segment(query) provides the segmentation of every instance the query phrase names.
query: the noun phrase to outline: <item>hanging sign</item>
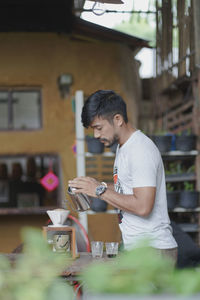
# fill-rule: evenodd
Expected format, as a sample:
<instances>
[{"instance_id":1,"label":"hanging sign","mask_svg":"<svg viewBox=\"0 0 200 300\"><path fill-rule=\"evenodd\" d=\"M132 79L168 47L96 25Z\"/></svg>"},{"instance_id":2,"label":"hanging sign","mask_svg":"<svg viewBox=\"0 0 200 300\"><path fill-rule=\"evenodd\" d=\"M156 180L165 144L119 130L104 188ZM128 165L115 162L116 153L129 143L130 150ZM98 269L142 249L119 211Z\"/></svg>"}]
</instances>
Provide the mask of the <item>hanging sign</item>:
<instances>
[{"instance_id":1,"label":"hanging sign","mask_svg":"<svg viewBox=\"0 0 200 300\"><path fill-rule=\"evenodd\" d=\"M40 182L46 190L51 191L52 191L57 188L57 187L59 184L59 180L57 176L51 171L49 171L44 177L40 179Z\"/></svg>"}]
</instances>

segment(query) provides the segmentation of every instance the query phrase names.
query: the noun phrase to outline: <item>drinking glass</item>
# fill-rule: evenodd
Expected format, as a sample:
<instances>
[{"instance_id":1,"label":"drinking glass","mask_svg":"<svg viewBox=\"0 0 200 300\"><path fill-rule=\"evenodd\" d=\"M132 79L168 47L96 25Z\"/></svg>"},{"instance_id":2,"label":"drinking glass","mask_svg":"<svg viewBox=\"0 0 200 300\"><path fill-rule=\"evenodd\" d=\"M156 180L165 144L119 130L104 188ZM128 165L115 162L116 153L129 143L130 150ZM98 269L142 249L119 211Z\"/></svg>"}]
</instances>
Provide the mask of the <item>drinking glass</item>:
<instances>
[{"instance_id":1,"label":"drinking glass","mask_svg":"<svg viewBox=\"0 0 200 300\"><path fill-rule=\"evenodd\" d=\"M103 244L105 244L101 241L92 241L91 244L92 257L94 258L98 258L102 257L103 253Z\"/></svg>"},{"instance_id":2,"label":"drinking glass","mask_svg":"<svg viewBox=\"0 0 200 300\"><path fill-rule=\"evenodd\" d=\"M118 253L118 242L106 242L105 245L106 247L106 251L107 257L112 258L112 257L116 257L116 256Z\"/></svg>"}]
</instances>

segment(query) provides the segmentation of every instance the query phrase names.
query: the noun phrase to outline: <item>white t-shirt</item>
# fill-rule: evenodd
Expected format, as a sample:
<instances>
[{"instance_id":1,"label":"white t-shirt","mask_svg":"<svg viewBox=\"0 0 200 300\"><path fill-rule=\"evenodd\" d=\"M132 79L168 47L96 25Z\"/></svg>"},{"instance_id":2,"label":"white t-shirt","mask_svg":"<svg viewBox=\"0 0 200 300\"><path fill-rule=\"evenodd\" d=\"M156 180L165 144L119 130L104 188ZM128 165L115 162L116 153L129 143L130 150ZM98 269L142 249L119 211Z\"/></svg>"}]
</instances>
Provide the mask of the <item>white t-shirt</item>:
<instances>
[{"instance_id":1,"label":"white t-shirt","mask_svg":"<svg viewBox=\"0 0 200 300\"><path fill-rule=\"evenodd\" d=\"M153 142L139 130L136 130L131 136L122 146L117 148L114 166L114 177L115 191L124 194L133 194L133 188L149 186L156 187L156 193L154 206L152 212L146 217L136 216L138 215L128 212L122 211L122 221L119 226L121 231L125 249L128 249L134 246L140 239L149 238L151 241L151 246L160 249L168 249L177 247L177 244L173 236L167 209L166 191L166 187L164 169L162 159L159 151Z\"/></svg>"}]
</instances>

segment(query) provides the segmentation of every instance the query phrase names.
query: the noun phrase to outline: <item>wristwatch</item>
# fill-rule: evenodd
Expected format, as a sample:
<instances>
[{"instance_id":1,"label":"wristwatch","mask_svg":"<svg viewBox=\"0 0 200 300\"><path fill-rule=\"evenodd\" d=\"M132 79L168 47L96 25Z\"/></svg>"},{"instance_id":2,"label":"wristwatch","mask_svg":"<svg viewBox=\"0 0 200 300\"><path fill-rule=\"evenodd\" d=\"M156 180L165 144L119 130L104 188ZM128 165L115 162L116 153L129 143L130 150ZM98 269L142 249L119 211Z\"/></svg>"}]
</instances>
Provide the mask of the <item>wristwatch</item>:
<instances>
[{"instance_id":1,"label":"wristwatch","mask_svg":"<svg viewBox=\"0 0 200 300\"><path fill-rule=\"evenodd\" d=\"M101 184L100 185L96 187L96 191L95 192L97 197L99 197L105 192L107 188L107 184L105 182L101 182Z\"/></svg>"}]
</instances>

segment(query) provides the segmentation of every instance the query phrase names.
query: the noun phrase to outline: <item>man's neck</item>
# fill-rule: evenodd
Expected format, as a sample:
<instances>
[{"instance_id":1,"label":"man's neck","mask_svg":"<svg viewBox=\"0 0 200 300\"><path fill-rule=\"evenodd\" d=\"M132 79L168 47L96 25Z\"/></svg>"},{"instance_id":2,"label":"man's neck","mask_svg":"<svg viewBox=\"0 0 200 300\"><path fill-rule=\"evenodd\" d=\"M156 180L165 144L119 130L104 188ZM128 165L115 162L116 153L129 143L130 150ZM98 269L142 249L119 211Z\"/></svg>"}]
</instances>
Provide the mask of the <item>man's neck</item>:
<instances>
[{"instance_id":1,"label":"man's neck","mask_svg":"<svg viewBox=\"0 0 200 300\"><path fill-rule=\"evenodd\" d=\"M122 128L120 133L119 142L120 146L122 146L130 137L137 129L132 127L130 123L126 123L128 124L124 124Z\"/></svg>"}]
</instances>

